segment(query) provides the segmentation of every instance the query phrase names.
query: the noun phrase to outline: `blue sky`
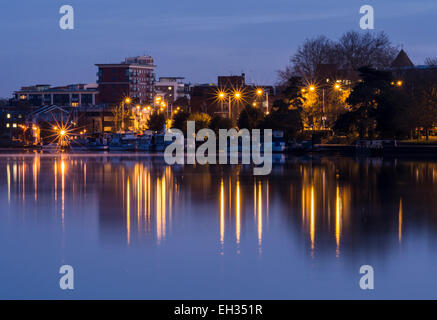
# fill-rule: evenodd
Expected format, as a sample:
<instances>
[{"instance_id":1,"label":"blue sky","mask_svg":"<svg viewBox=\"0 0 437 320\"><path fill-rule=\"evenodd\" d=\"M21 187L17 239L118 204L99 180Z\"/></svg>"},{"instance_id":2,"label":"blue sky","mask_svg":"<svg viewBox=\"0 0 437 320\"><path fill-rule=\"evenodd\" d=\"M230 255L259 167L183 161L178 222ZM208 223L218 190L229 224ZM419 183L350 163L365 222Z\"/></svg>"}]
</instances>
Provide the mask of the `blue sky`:
<instances>
[{"instance_id":1,"label":"blue sky","mask_svg":"<svg viewBox=\"0 0 437 320\"><path fill-rule=\"evenodd\" d=\"M3 0L0 5L0 65L2 72L0 83L0 97L10 97L13 91L24 85L43 83L58 85L70 83L91 83L96 81L96 63L120 62L127 56L150 54L155 58L158 76L183 76L193 83L215 82L217 75L246 73L250 82L270 84L277 80L276 71L284 67L298 46L306 39L322 34L334 39L349 30L359 31L359 7L366 4L374 5L376 31L386 31L395 45L403 45L415 64L422 64L426 56L437 56L437 1L360 0L271 0L267 1L249 0L186 0L182 1L168 0L163 1L135 0L26 0ZM72 5L75 11L75 30L61 30L59 26L59 8L65 4Z\"/></svg>"}]
</instances>

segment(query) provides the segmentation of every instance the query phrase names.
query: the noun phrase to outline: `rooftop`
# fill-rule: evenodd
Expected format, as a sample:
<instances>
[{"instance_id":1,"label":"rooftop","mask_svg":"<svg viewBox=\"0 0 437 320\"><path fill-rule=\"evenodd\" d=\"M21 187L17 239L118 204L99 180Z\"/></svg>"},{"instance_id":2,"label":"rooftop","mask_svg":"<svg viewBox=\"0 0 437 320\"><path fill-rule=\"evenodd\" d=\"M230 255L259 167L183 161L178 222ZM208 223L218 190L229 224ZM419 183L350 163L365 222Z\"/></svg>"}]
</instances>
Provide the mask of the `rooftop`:
<instances>
[{"instance_id":1,"label":"rooftop","mask_svg":"<svg viewBox=\"0 0 437 320\"><path fill-rule=\"evenodd\" d=\"M404 50L402 49L394 60L391 65L392 68L397 68L414 67L414 65L413 63Z\"/></svg>"}]
</instances>

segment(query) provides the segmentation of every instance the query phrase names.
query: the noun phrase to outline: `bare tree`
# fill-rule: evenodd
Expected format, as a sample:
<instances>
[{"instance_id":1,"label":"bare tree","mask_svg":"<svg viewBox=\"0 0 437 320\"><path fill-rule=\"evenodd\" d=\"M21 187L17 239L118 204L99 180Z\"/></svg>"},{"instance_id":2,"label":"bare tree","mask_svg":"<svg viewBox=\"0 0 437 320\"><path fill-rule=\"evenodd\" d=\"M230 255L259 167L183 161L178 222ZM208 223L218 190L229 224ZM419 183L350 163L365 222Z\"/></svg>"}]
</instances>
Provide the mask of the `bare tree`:
<instances>
[{"instance_id":1,"label":"bare tree","mask_svg":"<svg viewBox=\"0 0 437 320\"><path fill-rule=\"evenodd\" d=\"M288 81L293 76L297 75L307 79L313 77L316 71L317 65L328 63L334 63L335 56L334 52L335 50L335 44L325 36L319 36L314 38L305 40L304 44L298 48L296 53L290 58L291 65L286 67L285 69L279 72L280 81Z\"/></svg>"},{"instance_id":2,"label":"bare tree","mask_svg":"<svg viewBox=\"0 0 437 320\"><path fill-rule=\"evenodd\" d=\"M337 51L342 61L342 68L350 70L356 70L361 67L366 66L378 69L389 67L396 55L398 48L392 46L388 36L383 32L376 34L369 33L346 32L339 40L337 44Z\"/></svg>"},{"instance_id":3,"label":"bare tree","mask_svg":"<svg viewBox=\"0 0 437 320\"><path fill-rule=\"evenodd\" d=\"M318 66L322 64L335 64L340 68L347 70L356 70L363 66L367 66L375 68L382 68L389 67L391 63L394 59L398 49L392 45L387 35L383 33L374 34L369 32L361 33L352 31L346 33L336 42L330 40L324 36L308 39L304 43L290 59L291 65L287 66L284 70L279 71L279 77L282 82L294 75L300 76L306 79L313 79Z\"/></svg>"},{"instance_id":4,"label":"bare tree","mask_svg":"<svg viewBox=\"0 0 437 320\"><path fill-rule=\"evenodd\" d=\"M437 57L431 58L433 57L429 57L425 59L425 64L429 66L437 66Z\"/></svg>"}]
</instances>

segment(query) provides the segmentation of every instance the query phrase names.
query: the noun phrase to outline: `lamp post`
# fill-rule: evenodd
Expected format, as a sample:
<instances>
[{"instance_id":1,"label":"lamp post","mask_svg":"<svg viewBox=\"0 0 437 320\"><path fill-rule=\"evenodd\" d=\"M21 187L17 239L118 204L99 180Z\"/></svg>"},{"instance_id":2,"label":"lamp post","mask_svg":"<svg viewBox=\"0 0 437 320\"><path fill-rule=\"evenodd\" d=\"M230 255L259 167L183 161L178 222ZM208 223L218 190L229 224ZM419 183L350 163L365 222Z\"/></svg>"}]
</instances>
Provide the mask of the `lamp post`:
<instances>
[{"instance_id":1,"label":"lamp post","mask_svg":"<svg viewBox=\"0 0 437 320\"><path fill-rule=\"evenodd\" d=\"M266 114L270 113L269 112L269 97L268 90L264 91L263 89L257 89L256 92L257 96L262 97L264 94L265 92L266 102Z\"/></svg>"},{"instance_id":2,"label":"lamp post","mask_svg":"<svg viewBox=\"0 0 437 320\"><path fill-rule=\"evenodd\" d=\"M129 104L128 105L131 103L131 99L128 97L127 97L123 100L122 104L121 117L121 129L124 129L125 124L124 120L125 116L125 104Z\"/></svg>"},{"instance_id":3,"label":"lamp post","mask_svg":"<svg viewBox=\"0 0 437 320\"><path fill-rule=\"evenodd\" d=\"M234 91L233 97L234 99L235 100L239 102L242 98L242 93L239 91ZM231 120L231 96L229 99L229 117Z\"/></svg>"},{"instance_id":4,"label":"lamp post","mask_svg":"<svg viewBox=\"0 0 437 320\"><path fill-rule=\"evenodd\" d=\"M228 99L228 116L230 120L232 116L232 100L236 101L240 101L243 97L243 93L238 90L236 90L232 92L218 91L216 94L216 99L218 99L221 103L221 110L223 113L223 105L226 98Z\"/></svg>"}]
</instances>

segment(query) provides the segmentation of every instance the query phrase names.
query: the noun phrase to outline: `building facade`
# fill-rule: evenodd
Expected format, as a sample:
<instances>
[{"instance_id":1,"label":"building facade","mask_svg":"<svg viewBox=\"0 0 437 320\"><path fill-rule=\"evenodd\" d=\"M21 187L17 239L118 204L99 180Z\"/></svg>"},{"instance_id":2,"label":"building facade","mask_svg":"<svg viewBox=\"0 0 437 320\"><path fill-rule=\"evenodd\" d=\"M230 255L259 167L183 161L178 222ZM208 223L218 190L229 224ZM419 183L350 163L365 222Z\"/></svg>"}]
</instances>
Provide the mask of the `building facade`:
<instances>
[{"instance_id":1,"label":"building facade","mask_svg":"<svg viewBox=\"0 0 437 320\"><path fill-rule=\"evenodd\" d=\"M51 85L43 84L23 87L19 90L14 92L14 100L18 101L24 104L31 106L56 105L62 106L75 107L90 106L96 104L96 98L98 93L96 84L74 84L57 87L51 87Z\"/></svg>"},{"instance_id":2,"label":"building facade","mask_svg":"<svg viewBox=\"0 0 437 320\"><path fill-rule=\"evenodd\" d=\"M164 99L170 103L174 103L179 99L183 97L189 97L189 93L186 88L187 87L184 83L184 77L159 77L159 81L155 82L154 87L154 91L155 95L160 97Z\"/></svg>"},{"instance_id":3,"label":"building facade","mask_svg":"<svg viewBox=\"0 0 437 320\"><path fill-rule=\"evenodd\" d=\"M99 93L97 103L101 103L109 105L115 105L120 103L127 97L131 98L134 103L144 104L151 103L154 95L153 93L155 78L155 67L153 58L149 56L139 56L137 57L126 58L124 62L116 64L95 64L98 68L97 77L98 89Z\"/></svg>"}]
</instances>

